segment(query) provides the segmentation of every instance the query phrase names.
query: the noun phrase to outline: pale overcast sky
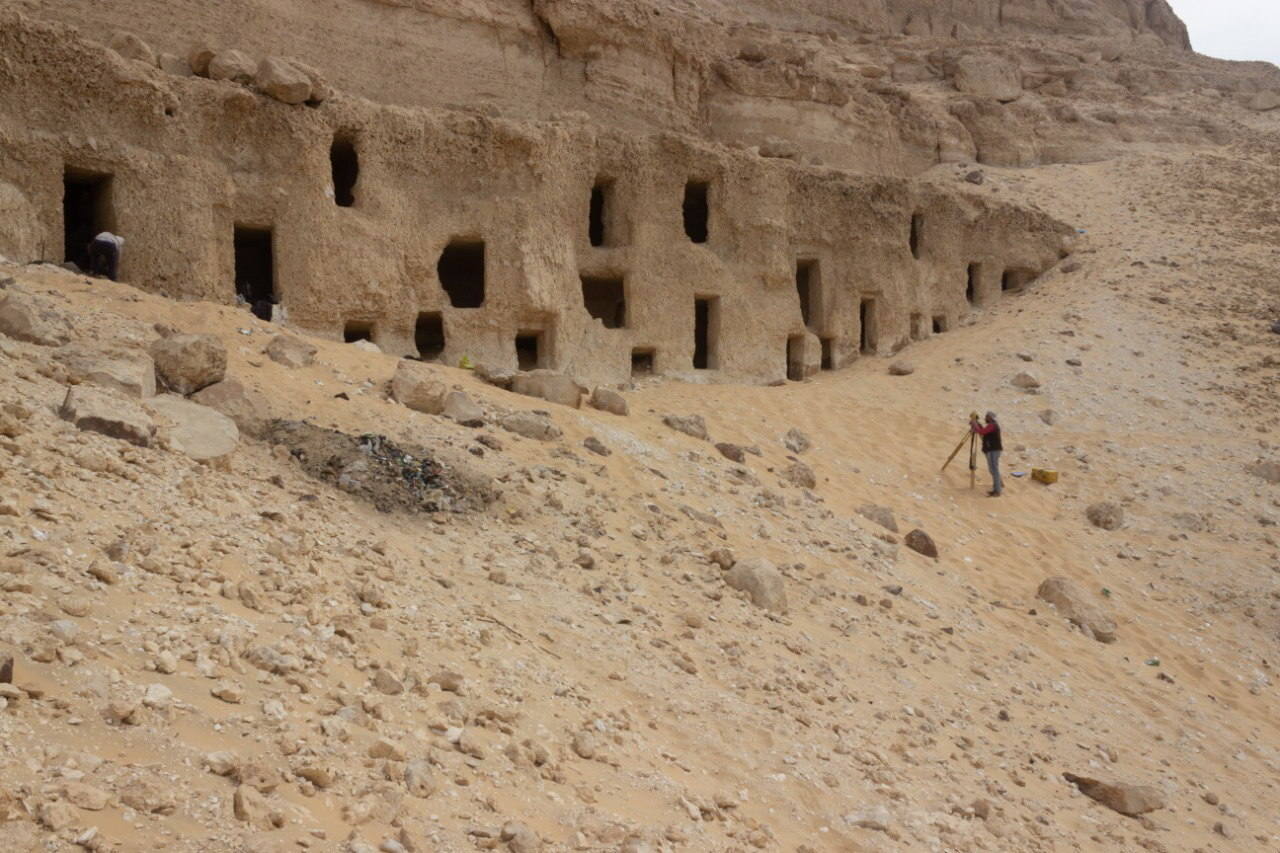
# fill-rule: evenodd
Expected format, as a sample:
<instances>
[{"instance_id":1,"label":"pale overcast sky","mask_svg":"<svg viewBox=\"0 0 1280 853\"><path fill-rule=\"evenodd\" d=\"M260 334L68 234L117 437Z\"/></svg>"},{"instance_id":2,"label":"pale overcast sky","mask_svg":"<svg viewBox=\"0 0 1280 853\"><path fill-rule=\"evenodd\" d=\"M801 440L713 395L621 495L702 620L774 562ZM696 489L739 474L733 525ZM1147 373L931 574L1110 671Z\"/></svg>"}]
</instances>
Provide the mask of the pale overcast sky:
<instances>
[{"instance_id":1,"label":"pale overcast sky","mask_svg":"<svg viewBox=\"0 0 1280 853\"><path fill-rule=\"evenodd\" d=\"M1280 9L1277 0L1169 0L1170 5L1187 25L1193 47L1197 52L1220 58L1240 60L1266 60L1280 65Z\"/></svg>"}]
</instances>

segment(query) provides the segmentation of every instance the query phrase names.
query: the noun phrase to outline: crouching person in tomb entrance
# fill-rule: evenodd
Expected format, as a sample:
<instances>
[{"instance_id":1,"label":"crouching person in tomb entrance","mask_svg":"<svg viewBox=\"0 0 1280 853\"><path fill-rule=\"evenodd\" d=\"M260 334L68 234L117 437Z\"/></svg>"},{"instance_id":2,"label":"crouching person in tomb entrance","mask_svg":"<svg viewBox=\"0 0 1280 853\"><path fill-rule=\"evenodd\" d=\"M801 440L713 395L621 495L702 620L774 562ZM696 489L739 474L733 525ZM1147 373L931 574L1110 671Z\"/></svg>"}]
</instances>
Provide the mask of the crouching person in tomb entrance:
<instances>
[{"instance_id":1,"label":"crouching person in tomb entrance","mask_svg":"<svg viewBox=\"0 0 1280 853\"><path fill-rule=\"evenodd\" d=\"M105 276L113 281L117 281L119 263L124 243L124 238L109 232L102 232L91 241L88 247L88 253L90 265L90 274L96 276Z\"/></svg>"}]
</instances>

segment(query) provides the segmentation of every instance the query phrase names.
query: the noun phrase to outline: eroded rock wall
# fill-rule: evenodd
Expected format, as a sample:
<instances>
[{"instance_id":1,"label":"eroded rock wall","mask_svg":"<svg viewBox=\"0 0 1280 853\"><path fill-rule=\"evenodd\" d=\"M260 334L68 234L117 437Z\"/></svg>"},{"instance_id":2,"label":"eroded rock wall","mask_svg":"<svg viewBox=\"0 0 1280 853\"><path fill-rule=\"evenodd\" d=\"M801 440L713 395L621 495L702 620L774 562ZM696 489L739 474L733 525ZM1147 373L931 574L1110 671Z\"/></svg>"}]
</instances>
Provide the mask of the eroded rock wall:
<instances>
[{"instance_id":1,"label":"eroded rock wall","mask_svg":"<svg viewBox=\"0 0 1280 853\"><path fill-rule=\"evenodd\" d=\"M1040 271L1058 261L1069 231L1043 214L891 178L860 177L667 133L639 135L606 133L581 117L535 124L466 113L385 106L340 94L316 106L289 106L234 82L170 75L77 40L64 27L0 17L0 178L27 202L26 223L0 232L0 251L30 260L33 245L54 261L69 257L63 197L67 174L111 177L100 224L127 236L123 278L176 297L232 302L253 272L237 266L236 229L270 233L276 319L334 339L358 329L390 353L417 354L419 319L438 313L445 336L442 358L454 364L463 357L515 368L519 341L537 341L537 366L565 370L589 383L625 381L635 353L650 354L656 371L675 375L704 369L716 377L771 381L788 373L788 349L805 370L845 365L861 352L887 352L959 321L968 309L968 268L978 262L989 277L975 286L973 304L995 297L1005 267ZM482 244L484 288L479 300L447 292L440 262L446 246ZM336 205L332 151L335 138L352 142L360 165L351 207ZM614 284L624 303L591 316L582 278ZM685 210L688 184L706 186L705 241ZM592 192L604 193L603 234L590 235ZM806 324L796 277L800 262L810 278ZM697 301L706 301L700 348Z\"/></svg>"}]
</instances>

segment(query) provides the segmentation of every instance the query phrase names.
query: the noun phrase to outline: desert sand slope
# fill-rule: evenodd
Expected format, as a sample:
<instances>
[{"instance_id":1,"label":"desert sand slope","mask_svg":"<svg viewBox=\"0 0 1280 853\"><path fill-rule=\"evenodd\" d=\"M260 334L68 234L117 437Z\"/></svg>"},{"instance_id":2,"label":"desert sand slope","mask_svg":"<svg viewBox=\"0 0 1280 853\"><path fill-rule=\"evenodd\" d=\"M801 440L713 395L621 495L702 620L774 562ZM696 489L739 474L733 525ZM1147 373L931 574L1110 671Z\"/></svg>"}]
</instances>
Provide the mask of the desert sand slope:
<instances>
[{"instance_id":1,"label":"desert sand slope","mask_svg":"<svg viewBox=\"0 0 1280 853\"><path fill-rule=\"evenodd\" d=\"M0 265L1 298L40 301L71 325L69 346L43 346L0 336L0 657L14 656L13 683L0 685L0 848L7 850L615 850L1262 851L1280 848L1276 694L1280 489L1256 462L1277 462L1280 291L1275 284L1277 151L1262 127L1257 138L1212 150L1149 149L1112 161L1023 172L988 169L978 192L1035 203L1083 231L1077 253L1043 280L910 350L911 375L890 377L886 358L776 389L655 383L628 393L629 417L557 406L494 389L463 370L428 368L483 407L488 425L477 430L409 410L386 397L396 361L352 346L319 341L315 364L290 369L264 354L277 329L227 307L178 303L49 267ZM345 467L347 492L317 478L325 453L243 437L231 457L201 465L177 450L171 433L142 448L60 419L76 346L104 363L135 358L158 338L154 324L217 336L228 349L227 376L264 396L270 414L352 434L379 433L437 459L459 512L381 513L358 495L377 471ZM1055 467L1062 479L1050 488L1013 476L998 501L970 488L966 460L938 474L971 409L995 409L1006 428L1006 472ZM1086 637L1035 592L1051 576L1070 578L1114 623L1114 643ZM1063 773L1154 789L1138 793L1156 810L1128 818L1081 794ZM505 412L546 409L563 436L540 442L497 427ZM732 463L706 442L663 426L663 415L703 415L712 440L759 449ZM777 566L788 604L732 588L760 557ZM1093 527L1085 508L1106 500L1124 511L1119 529ZM937 542L936 561L899 544L916 527ZM897 534L858 513L868 503L893 511ZM955 184L970 170L948 165L927 178ZM784 445L792 428L812 441L802 453ZM1025 370L1040 383L1032 392L1010 383ZM606 458L583 448L590 436L612 451Z\"/></svg>"}]
</instances>

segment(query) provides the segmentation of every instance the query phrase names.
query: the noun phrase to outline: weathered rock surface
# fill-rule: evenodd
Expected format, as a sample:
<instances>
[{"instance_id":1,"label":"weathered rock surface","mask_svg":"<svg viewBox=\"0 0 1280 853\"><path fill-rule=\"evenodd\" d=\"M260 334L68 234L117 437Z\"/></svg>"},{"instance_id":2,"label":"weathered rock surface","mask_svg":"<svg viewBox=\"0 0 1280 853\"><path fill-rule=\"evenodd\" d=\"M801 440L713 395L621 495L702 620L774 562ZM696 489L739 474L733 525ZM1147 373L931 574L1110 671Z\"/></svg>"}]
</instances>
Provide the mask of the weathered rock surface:
<instances>
[{"instance_id":1,"label":"weathered rock surface","mask_svg":"<svg viewBox=\"0 0 1280 853\"><path fill-rule=\"evenodd\" d=\"M69 389L59 410L59 415L84 430L96 432L141 446L149 446L155 431L154 422L139 405L117 394L84 386L77 386Z\"/></svg>"},{"instance_id":2,"label":"weathered rock surface","mask_svg":"<svg viewBox=\"0 0 1280 853\"><path fill-rule=\"evenodd\" d=\"M1025 390L1034 390L1041 387L1041 383L1039 379L1029 372L1023 371L1015 375L1011 380L1011 384L1015 387Z\"/></svg>"},{"instance_id":3,"label":"weathered rock surface","mask_svg":"<svg viewBox=\"0 0 1280 853\"><path fill-rule=\"evenodd\" d=\"M438 372L426 364L409 360L401 360L398 364L391 383L392 398L408 408L427 414L438 415L444 413L445 399L450 391Z\"/></svg>"},{"instance_id":4,"label":"weathered rock surface","mask_svg":"<svg viewBox=\"0 0 1280 853\"><path fill-rule=\"evenodd\" d=\"M276 335L268 345L265 351L266 355L273 361L290 368L300 368L309 366L314 363L318 351L315 346L302 339L292 335Z\"/></svg>"},{"instance_id":5,"label":"weathered rock surface","mask_svg":"<svg viewBox=\"0 0 1280 853\"><path fill-rule=\"evenodd\" d=\"M147 398L156 394L156 369L153 359L145 352L136 349L112 348L99 349L80 344L71 343L54 352L54 357L66 368L68 376L77 383L94 385L113 390L134 398Z\"/></svg>"},{"instance_id":6,"label":"weathered rock surface","mask_svg":"<svg viewBox=\"0 0 1280 853\"><path fill-rule=\"evenodd\" d=\"M185 396L223 380L226 372L227 360L226 348L220 339L212 335L177 334L162 338L152 343L150 353L155 363L157 375L162 385L175 393Z\"/></svg>"},{"instance_id":7,"label":"weathered rock surface","mask_svg":"<svg viewBox=\"0 0 1280 853\"><path fill-rule=\"evenodd\" d=\"M450 391L445 396L442 414L447 417L464 426L473 427L483 426L485 422L485 414L483 409L473 401L469 395L461 391Z\"/></svg>"},{"instance_id":8,"label":"weathered rock surface","mask_svg":"<svg viewBox=\"0 0 1280 853\"><path fill-rule=\"evenodd\" d=\"M10 289L0 295L0 333L15 339L43 346L61 346L71 339L72 329L63 315L49 306L43 299Z\"/></svg>"},{"instance_id":9,"label":"weathered rock surface","mask_svg":"<svg viewBox=\"0 0 1280 853\"><path fill-rule=\"evenodd\" d=\"M1272 460L1262 460L1247 466L1247 472L1273 485L1280 485L1280 461Z\"/></svg>"},{"instance_id":10,"label":"weathered rock surface","mask_svg":"<svg viewBox=\"0 0 1280 853\"><path fill-rule=\"evenodd\" d=\"M200 390L190 398L193 402L219 412L232 420L241 433L251 436L258 436L263 433L270 416L269 404L264 396L258 392L248 388L237 380L229 379L209 386Z\"/></svg>"},{"instance_id":11,"label":"weathered rock surface","mask_svg":"<svg viewBox=\"0 0 1280 853\"><path fill-rule=\"evenodd\" d=\"M161 419L162 432L171 448L199 461L207 461L220 458L234 452L239 442L239 431L235 422L229 417L209 407L172 395L161 395L147 402L147 407Z\"/></svg>"},{"instance_id":12,"label":"weathered rock surface","mask_svg":"<svg viewBox=\"0 0 1280 853\"><path fill-rule=\"evenodd\" d=\"M568 376L545 370L538 370L519 374L512 379L511 390L515 393L537 398L572 408L579 408L584 390L575 380Z\"/></svg>"},{"instance_id":13,"label":"weathered rock surface","mask_svg":"<svg viewBox=\"0 0 1280 853\"><path fill-rule=\"evenodd\" d=\"M915 373L915 366L906 361L895 361L889 366L888 371L890 375L897 376L906 376Z\"/></svg>"},{"instance_id":14,"label":"weathered rock surface","mask_svg":"<svg viewBox=\"0 0 1280 853\"><path fill-rule=\"evenodd\" d=\"M801 488L811 489L817 487L817 479L816 474L810 466L797 460L793 462L780 472L781 479L786 482Z\"/></svg>"},{"instance_id":15,"label":"weathered rock surface","mask_svg":"<svg viewBox=\"0 0 1280 853\"><path fill-rule=\"evenodd\" d=\"M312 97L311 79L288 61L277 57L269 57L262 60L256 71L255 82L260 91L277 100L290 105L301 105Z\"/></svg>"},{"instance_id":16,"label":"weathered rock surface","mask_svg":"<svg viewBox=\"0 0 1280 853\"><path fill-rule=\"evenodd\" d=\"M1129 816L1138 816L1165 807L1164 793L1152 786L1117 783L1106 783L1092 778L1079 776L1071 773L1063 773L1064 779L1075 786L1088 797L1117 812Z\"/></svg>"},{"instance_id":17,"label":"weathered rock surface","mask_svg":"<svg viewBox=\"0 0 1280 853\"><path fill-rule=\"evenodd\" d=\"M1042 582L1037 591L1037 598L1052 604L1060 614L1088 636L1102 643L1113 643L1117 637L1117 625L1095 598L1074 582L1064 577L1051 577Z\"/></svg>"},{"instance_id":18,"label":"weathered rock surface","mask_svg":"<svg viewBox=\"0 0 1280 853\"><path fill-rule=\"evenodd\" d=\"M956 63L953 80L955 86L959 91L978 97L1003 102L1014 101L1021 97L1023 92L1020 71L1014 64L996 55L983 53L970 53L960 58Z\"/></svg>"},{"instance_id":19,"label":"weathered rock surface","mask_svg":"<svg viewBox=\"0 0 1280 853\"><path fill-rule=\"evenodd\" d=\"M726 584L735 589L746 592L754 605L773 612L785 613L788 608L785 579L772 563L762 558L747 558L736 562L724 577Z\"/></svg>"},{"instance_id":20,"label":"weathered rock surface","mask_svg":"<svg viewBox=\"0 0 1280 853\"><path fill-rule=\"evenodd\" d=\"M136 35L124 32L116 32L111 38L109 46L123 58L138 61L153 67L157 66L157 58L155 53L149 45Z\"/></svg>"}]
</instances>

